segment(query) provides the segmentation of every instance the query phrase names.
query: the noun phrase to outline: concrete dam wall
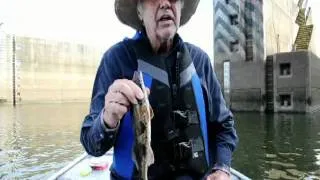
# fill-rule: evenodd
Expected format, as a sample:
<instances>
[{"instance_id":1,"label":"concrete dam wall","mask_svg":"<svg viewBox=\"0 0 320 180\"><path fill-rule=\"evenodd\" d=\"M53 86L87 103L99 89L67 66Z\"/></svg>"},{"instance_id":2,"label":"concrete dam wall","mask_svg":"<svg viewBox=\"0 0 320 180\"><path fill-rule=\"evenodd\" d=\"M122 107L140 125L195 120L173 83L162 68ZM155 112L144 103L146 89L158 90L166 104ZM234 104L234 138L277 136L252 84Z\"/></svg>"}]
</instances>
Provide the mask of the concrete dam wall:
<instances>
[{"instance_id":1,"label":"concrete dam wall","mask_svg":"<svg viewBox=\"0 0 320 180\"><path fill-rule=\"evenodd\" d=\"M100 62L104 50L90 47L81 44L77 44L66 42L62 42L25 37L15 37L11 35L1 34L0 39L0 102L12 103L15 97L17 103L40 102L55 102L78 101L89 101L91 97L91 92L97 68Z\"/></svg>"}]
</instances>

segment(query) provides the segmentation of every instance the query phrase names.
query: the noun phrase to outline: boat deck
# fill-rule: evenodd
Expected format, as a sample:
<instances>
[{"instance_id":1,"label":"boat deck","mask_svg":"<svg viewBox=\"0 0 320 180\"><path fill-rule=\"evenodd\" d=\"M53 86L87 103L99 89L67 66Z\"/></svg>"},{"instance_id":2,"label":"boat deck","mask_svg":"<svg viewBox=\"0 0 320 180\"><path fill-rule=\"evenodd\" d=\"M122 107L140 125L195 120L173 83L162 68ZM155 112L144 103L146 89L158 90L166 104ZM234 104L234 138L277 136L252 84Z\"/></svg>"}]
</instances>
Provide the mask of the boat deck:
<instances>
[{"instance_id":1,"label":"boat deck","mask_svg":"<svg viewBox=\"0 0 320 180\"><path fill-rule=\"evenodd\" d=\"M68 165L50 177L49 180L74 180L72 179L79 180L97 180L102 179L104 180L109 179L110 173L109 168L112 163L112 152L109 152L105 154L105 155L98 158L95 158L85 153L80 156L73 161ZM102 162L106 162L108 166L105 170L93 170L89 173L85 170L91 169L89 165L91 160L93 159L98 160ZM237 171L233 169L231 169L232 176L231 180L250 180L249 178ZM87 174L85 175L82 174Z\"/></svg>"}]
</instances>

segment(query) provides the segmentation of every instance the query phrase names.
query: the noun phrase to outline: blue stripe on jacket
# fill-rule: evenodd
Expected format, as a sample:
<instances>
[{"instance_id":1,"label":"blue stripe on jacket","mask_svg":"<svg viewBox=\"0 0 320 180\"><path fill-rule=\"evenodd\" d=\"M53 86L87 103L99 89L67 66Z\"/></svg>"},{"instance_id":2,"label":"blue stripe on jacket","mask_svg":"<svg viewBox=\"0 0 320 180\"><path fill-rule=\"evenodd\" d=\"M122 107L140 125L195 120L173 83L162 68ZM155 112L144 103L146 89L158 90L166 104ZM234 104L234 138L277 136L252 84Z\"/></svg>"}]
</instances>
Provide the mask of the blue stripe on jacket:
<instances>
[{"instance_id":1,"label":"blue stripe on jacket","mask_svg":"<svg viewBox=\"0 0 320 180\"><path fill-rule=\"evenodd\" d=\"M204 99L202 90L200 80L197 74L194 74L192 77L192 84L196 102L199 115L200 122L202 135L204 142L206 159L208 164L210 164L209 161L208 144L207 125L207 121L205 107Z\"/></svg>"}]
</instances>

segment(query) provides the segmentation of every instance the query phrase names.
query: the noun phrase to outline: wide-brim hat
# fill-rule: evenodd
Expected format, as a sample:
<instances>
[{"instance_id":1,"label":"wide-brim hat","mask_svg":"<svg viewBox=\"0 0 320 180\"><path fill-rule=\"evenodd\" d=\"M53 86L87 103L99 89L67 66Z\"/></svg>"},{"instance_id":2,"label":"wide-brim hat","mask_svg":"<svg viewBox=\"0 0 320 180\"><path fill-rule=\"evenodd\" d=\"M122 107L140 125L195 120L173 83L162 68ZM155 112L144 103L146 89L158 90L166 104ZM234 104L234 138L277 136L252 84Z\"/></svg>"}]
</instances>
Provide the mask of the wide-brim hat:
<instances>
[{"instance_id":1,"label":"wide-brim hat","mask_svg":"<svg viewBox=\"0 0 320 180\"><path fill-rule=\"evenodd\" d=\"M119 20L123 23L137 30L141 30L143 26L141 21L138 16L137 11L137 4L138 0L115 0L115 12ZM184 1L184 5L182 11L181 9L181 13L180 26L181 26L187 23L195 12L197 8L199 1L200 0L182 0Z\"/></svg>"}]
</instances>

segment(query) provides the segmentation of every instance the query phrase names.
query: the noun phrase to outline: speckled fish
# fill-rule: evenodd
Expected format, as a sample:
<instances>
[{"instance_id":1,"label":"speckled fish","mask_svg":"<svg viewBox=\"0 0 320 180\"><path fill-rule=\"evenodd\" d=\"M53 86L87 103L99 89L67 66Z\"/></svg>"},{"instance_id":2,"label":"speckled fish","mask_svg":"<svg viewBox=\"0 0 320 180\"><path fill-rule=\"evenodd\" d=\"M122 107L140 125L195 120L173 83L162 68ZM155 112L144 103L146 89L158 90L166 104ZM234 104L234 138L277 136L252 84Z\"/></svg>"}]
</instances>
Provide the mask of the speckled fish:
<instances>
[{"instance_id":1,"label":"speckled fish","mask_svg":"<svg viewBox=\"0 0 320 180\"><path fill-rule=\"evenodd\" d=\"M135 136L132 159L134 161L138 171L138 178L142 180L147 180L148 178L147 173L148 175L148 167L154 163L154 156L153 151L151 147L151 120L153 117L153 112L149 103L147 92L143 80L143 76L141 71L135 71L133 78L133 80L142 90L144 94L144 99L138 100L137 104L133 105L134 129Z\"/></svg>"}]
</instances>

